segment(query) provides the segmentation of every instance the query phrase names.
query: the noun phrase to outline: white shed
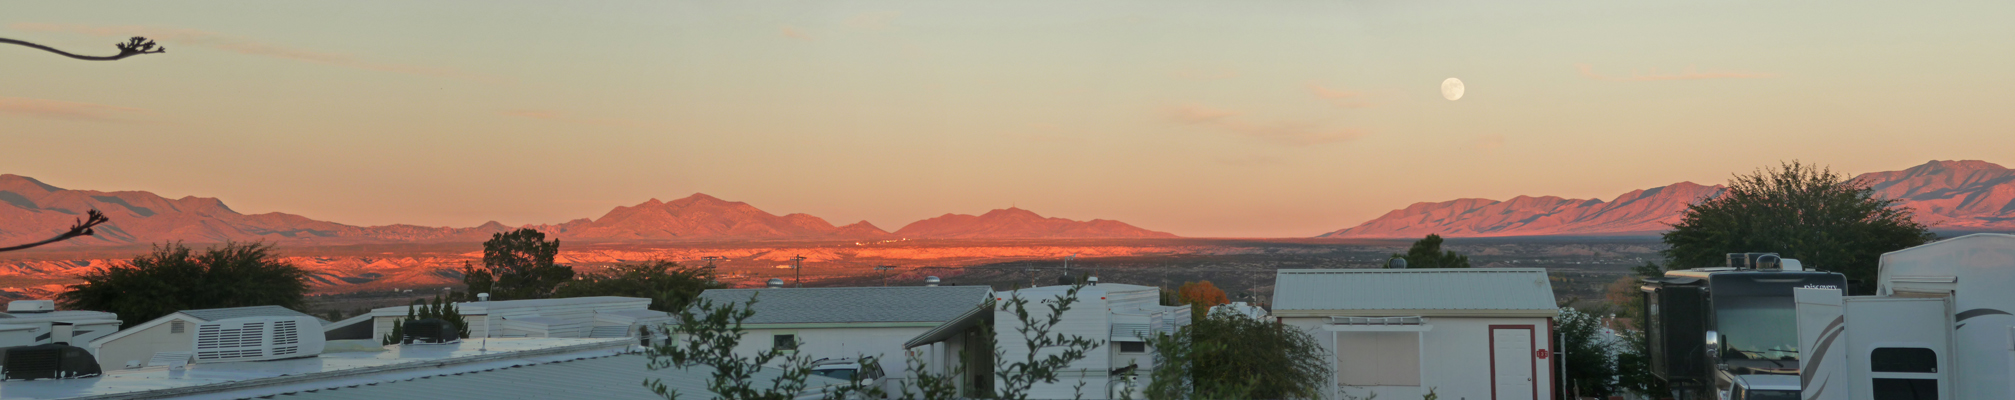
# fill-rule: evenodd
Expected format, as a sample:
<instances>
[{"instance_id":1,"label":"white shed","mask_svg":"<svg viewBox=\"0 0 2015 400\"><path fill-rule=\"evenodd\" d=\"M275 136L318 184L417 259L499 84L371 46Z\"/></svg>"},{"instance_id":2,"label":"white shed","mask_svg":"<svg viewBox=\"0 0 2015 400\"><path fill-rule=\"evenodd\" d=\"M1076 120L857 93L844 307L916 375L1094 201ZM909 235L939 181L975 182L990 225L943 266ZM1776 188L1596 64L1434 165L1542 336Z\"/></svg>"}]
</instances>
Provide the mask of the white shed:
<instances>
[{"instance_id":1,"label":"white shed","mask_svg":"<svg viewBox=\"0 0 2015 400\"><path fill-rule=\"evenodd\" d=\"M1330 398L1354 397L1419 398L1431 389L1440 398L1463 398L1477 400L1533 400L1553 398L1555 361L1551 342L1557 310L1546 271L1538 268L1471 268L1463 269L1354 269L1280 270L1277 275L1273 313L1282 323L1312 333L1336 359Z\"/></svg>"},{"instance_id":2,"label":"white shed","mask_svg":"<svg viewBox=\"0 0 2015 400\"><path fill-rule=\"evenodd\" d=\"M97 358L102 368L108 370L149 364L157 355L168 354L185 358L194 345L194 333L196 324L234 318L269 316L294 317L312 316L288 308L268 305L260 306L190 310L172 313L90 341L87 347Z\"/></svg>"},{"instance_id":3,"label":"white shed","mask_svg":"<svg viewBox=\"0 0 2015 400\"><path fill-rule=\"evenodd\" d=\"M1030 398L1067 398L1108 399L1124 382L1121 371L1134 366L1134 393L1148 384L1154 365L1152 348L1146 346L1144 338L1159 334L1171 334L1189 324L1192 318L1189 306L1159 306L1159 287L1107 283L1083 286L1077 294L1077 302L1066 312L1051 333L1106 341L1104 345L1087 353L1087 357L1068 366L1061 372L1059 382L1035 384L1030 390ZM981 348L967 348L968 344L977 344L974 327L989 325L1005 362L1012 363L1027 359L1029 350L1019 329L1023 326L1013 312L996 308L963 316L931 330L905 343L910 352L931 363L940 374L962 364L970 376L961 385L962 395L978 396L997 387L991 351ZM1028 309L1032 314L1047 315L1045 304L1066 293L1072 287L1059 285L995 292L992 299L1001 304L1017 297L1028 300ZM1083 393L1077 392L1081 382Z\"/></svg>"},{"instance_id":4,"label":"white shed","mask_svg":"<svg viewBox=\"0 0 2015 400\"><path fill-rule=\"evenodd\" d=\"M469 302L452 303L466 321L472 338L487 337L497 338L518 337L551 338L626 337L634 335L639 328L670 321L669 313L649 310L650 298L597 296L591 297ZM394 322L407 316L408 306L376 308L369 313L372 325L371 338L382 338L390 333Z\"/></svg>"},{"instance_id":5,"label":"white shed","mask_svg":"<svg viewBox=\"0 0 2015 400\"><path fill-rule=\"evenodd\" d=\"M905 286L900 287L775 288L759 289L718 289L705 291L699 298L718 304L727 303L743 304L752 298L756 299L753 316L744 322L745 335L736 350L737 354L748 355L798 342L795 351L813 359L832 358L877 357L887 377L908 378L903 348L906 340L981 308L992 292L987 286Z\"/></svg>"}]
</instances>

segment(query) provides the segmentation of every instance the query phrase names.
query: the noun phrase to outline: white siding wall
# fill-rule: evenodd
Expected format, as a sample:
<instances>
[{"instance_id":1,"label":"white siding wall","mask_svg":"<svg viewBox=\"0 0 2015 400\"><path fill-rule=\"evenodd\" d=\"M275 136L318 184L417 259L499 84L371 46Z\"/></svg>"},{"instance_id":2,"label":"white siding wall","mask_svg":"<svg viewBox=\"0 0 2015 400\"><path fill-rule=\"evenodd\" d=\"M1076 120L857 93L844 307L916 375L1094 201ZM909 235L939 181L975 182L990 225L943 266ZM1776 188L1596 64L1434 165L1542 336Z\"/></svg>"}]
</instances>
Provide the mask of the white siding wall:
<instances>
[{"instance_id":1,"label":"white siding wall","mask_svg":"<svg viewBox=\"0 0 2015 400\"><path fill-rule=\"evenodd\" d=\"M1081 381L1085 382L1084 399L1106 399L1104 389L1107 383L1107 373L1113 366L1113 354L1104 346L1087 353L1086 358L1072 364L1059 374L1060 380L1052 384L1035 384L1030 391L1030 398L1047 399L1067 399L1075 397L1074 387ZM1110 321L1109 302L1098 294L1081 292L1079 301L1074 304L1051 333L1088 338L1103 341L1110 338ZM1018 330L1022 324L1012 312L995 310L995 338L1004 353L1001 362L1012 363L1027 359L1029 352L1024 338ZM1053 296L1030 296L1027 307L1032 317L1040 322L1049 311L1042 301L1053 301ZM1037 354L1044 355L1061 350L1049 349ZM996 379L996 389L1004 386Z\"/></svg>"},{"instance_id":2,"label":"white siding wall","mask_svg":"<svg viewBox=\"0 0 2015 400\"><path fill-rule=\"evenodd\" d=\"M1484 318L1428 317L1428 323L1433 327L1421 338L1421 387L1338 388L1346 393L1362 398L1375 390L1380 398L1418 398L1429 388L1433 388L1440 399L1492 399L1490 347L1490 325L1531 325L1533 329L1533 349L1551 349L1549 337L1553 334L1547 318ZM1335 335L1320 328L1328 321L1326 317L1296 317L1280 319L1284 324L1302 329L1315 337L1328 353L1335 354ZM1539 400L1551 398L1553 372L1550 367L1553 357L1545 360L1535 360L1534 382ZM1337 398L1332 391L1330 399Z\"/></svg>"},{"instance_id":3,"label":"white siding wall","mask_svg":"<svg viewBox=\"0 0 2015 400\"><path fill-rule=\"evenodd\" d=\"M125 368L127 361L135 360L145 363L157 352L190 351L193 345L193 336L197 323L183 321L183 333L171 333L174 322L169 321L104 343L95 350L100 367L107 371Z\"/></svg>"},{"instance_id":4,"label":"white siding wall","mask_svg":"<svg viewBox=\"0 0 2015 400\"><path fill-rule=\"evenodd\" d=\"M891 377L907 377L903 343L927 331L930 327L856 328L843 327L839 328L754 329L747 329L740 344L736 347L736 353L745 356L752 356L761 351L771 349L776 334L794 334L801 343L798 351L810 359L831 358L852 358L862 356L878 357L886 374Z\"/></svg>"}]
</instances>

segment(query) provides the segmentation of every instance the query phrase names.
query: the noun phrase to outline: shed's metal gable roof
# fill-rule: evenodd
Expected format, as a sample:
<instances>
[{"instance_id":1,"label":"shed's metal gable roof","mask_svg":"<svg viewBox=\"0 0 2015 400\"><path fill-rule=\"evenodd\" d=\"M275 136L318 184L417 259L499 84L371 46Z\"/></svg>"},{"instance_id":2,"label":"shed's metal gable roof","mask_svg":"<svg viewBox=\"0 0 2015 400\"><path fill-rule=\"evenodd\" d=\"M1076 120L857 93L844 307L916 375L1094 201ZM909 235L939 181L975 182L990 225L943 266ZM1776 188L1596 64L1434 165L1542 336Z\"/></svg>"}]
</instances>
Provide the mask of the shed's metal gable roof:
<instances>
[{"instance_id":1,"label":"shed's metal gable roof","mask_svg":"<svg viewBox=\"0 0 2015 400\"><path fill-rule=\"evenodd\" d=\"M756 298L755 313L745 324L901 322L923 322L940 323L952 320L984 303L993 293L988 286L950 286L946 287L899 287L716 289L703 292L699 298L716 303L744 303L752 297Z\"/></svg>"},{"instance_id":2,"label":"shed's metal gable roof","mask_svg":"<svg viewBox=\"0 0 2015 400\"><path fill-rule=\"evenodd\" d=\"M1545 270L1537 268L1468 268L1464 269L1352 269L1278 270L1274 295L1274 310L1556 310L1553 292Z\"/></svg>"},{"instance_id":3,"label":"shed's metal gable roof","mask_svg":"<svg viewBox=\"0 0 2015 400\"><path fill-rule=\"evenodd\" d=\"M706 390L713 371L704 365L683 370L675 368L653 371L646 368L648 359L640 354L622 355L472 372L372 385L293 393L287 398L310 399L401 399L429 400L448 399L556 399L579 398L612 399L663 399L638 383L656 378L686 398L714 398L718 395ZM808 392L816 393L826 387L842 384L842 380L811 375L807 380ZM764 368L754 373L751 380L761 386L780 376L782 372L773 368Z\"/></svg>"},{"instance_id":4,"label":"shed's metal gable roof","mask_svg":"<svg viewBox=\"0 0 2015 400\"><path fill-rule=\"evenodd\" d=\"M179 311L183 314L206 321L216 321L234 318L272 316L287 317L305 316L312 317L314 316L279 306L265 305L259 306L189 310ZM318 317L316 319L326 326L331 323Z\"/></svg>"}]
</instances>

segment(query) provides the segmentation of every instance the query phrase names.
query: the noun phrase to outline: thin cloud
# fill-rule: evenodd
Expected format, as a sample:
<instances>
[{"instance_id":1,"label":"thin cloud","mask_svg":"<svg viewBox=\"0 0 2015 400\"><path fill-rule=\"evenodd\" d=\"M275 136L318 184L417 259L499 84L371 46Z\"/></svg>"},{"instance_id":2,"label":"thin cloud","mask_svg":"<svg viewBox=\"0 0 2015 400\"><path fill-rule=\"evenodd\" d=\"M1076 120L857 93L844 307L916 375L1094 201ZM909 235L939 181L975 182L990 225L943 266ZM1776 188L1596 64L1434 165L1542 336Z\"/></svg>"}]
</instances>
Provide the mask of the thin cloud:
<instances>
[{"instance_id":1,"label":"thin cloud","mask_svg":"<svg viewBox=\"0 0 2015 400\"><path fill-rule=\"evenodd\" d=\"M1168 116L1170 120L1184 124L1208 128L1224 132L1290 145L1315 145L1348 141L1367 135L1364 131L1348 128L1329 128L1313 122L1288 122L1252 123L1240 117L1244 114L1236 111L1214 109L1198 105L1183 105L1171 110Z\"/></svg>"},{"instance_id":2,"label":"thin cloud","mask_svg":"<svg viewBox=\"0 0 2015 400\"><path fill-rule=\"evenodd\" d=\"M149 112L143 109L96 104L43 99L8 97L0 97L0 115L10 115L44 119L102 122L131 122L133 118Z\"/></svg>"},{"instance_id":3,"label":"thin cloud","mask_svg":"<svg viewBox=\"0 0 2015 400\"><path fill-rule=\"evenodd\" d=\"M1371 107L1371 103L1364 101L1364 93L1355 91L1337 90L1333 90L1316 83L1310 83L1308 86L1314 96L1327 101L1333 105L1340 108L1358 108Z\"/></svg>"},{"instance_id":4,"label":"thin cloud","mask_svg":"<svg viewBox=\"0 0 2015 400\"><path fill-rule=\"evenodd\" d=\"M794 39L804 40L809 41L814 39L805 33L799 30L789 26L785 26L781 28L781 33L783 37Z\"/></svg>"},{"instance_id":5,"label":"thin cloud","mask_svg":"<svg viewBox=\"0 0 2015 400\"><path fill-rule=\"evenodd\" d=\"M598 119L573 117L560 112L547 110L518 109L502 111L498 114L505 116L541 120L611 127L640 128L656 128L655 124L638 121L619 119Z\"/></svg>"},{"instance_id":6,"label":"thin cloud","mask_svg":"<svg viewBox=\"0 0 2015 400\"><path fill-rule=\"evenodd\" d=\"M1588 64L1574 64L1581 75L1591 79L1607 81L1660 81L1683 80L1767 78L1776 76L1771 74L1738 72L1698 72L1694 67L1690 66L1683 72L1678 74L1660 74L1657 69L1652 69L1647 73L1640 73L1634 70L1629 77L1611 77L1594 72L1593 67Z\"/></svg>"},{"instance_id":7,"label":"thin cloud","mask_svg":"<svg viewBox=\"0 0 2015 400\"><path fill-rule=\"evenodd\" d=\"M1488 152L1496 150L1503 147L1506 139L1502 134L1487 134L1474 139L1469 143L1467 147Z\"/></svg>"},{"instance_id":8,"label":"thin cloud","mask_svg":"<svg viewBox=\"0 0 2015 400\"><path fill-rule=\"evenodd\" d=\"M893 21L903 14L899 11L884 11L880 12L867 12L853 15L842 21L843 25L854 29L873 30L886 30L891 29Z\"/></svg>"},{"instance_id":9,"label":"thin cloud","mask_svg":"<svg viewBox=\"0 0 2015 400\"><path fill-rule=\"evenodd\" d=\"M370 70L428 76L485 80L494 80L494 78L478 76L454 69L364 61L348 54L321 52L286 47L218 33L191 29L138 26L98 26L67 24L16 23L8 26L12 29L33 32L48 32L81 34L97 37L115 37L146 36L164 45L194 46L212 48L247 55L267 57Z\"/></svg>"}]
</instances>

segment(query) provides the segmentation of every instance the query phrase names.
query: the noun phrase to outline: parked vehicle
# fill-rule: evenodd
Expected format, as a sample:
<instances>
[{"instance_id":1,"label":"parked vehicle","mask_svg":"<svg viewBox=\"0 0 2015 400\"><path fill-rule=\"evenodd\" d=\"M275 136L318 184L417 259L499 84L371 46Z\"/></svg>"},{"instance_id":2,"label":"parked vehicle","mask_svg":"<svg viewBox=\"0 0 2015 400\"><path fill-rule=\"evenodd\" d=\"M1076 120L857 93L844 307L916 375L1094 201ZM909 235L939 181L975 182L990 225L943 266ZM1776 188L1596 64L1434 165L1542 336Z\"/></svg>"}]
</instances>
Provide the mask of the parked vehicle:
<instances>
[{"instance_id":1,"label":"parked vehicle","mask_svg":"<svg viewBox=\"0 0 2015 400\"><path fill-rule=\"evenodd\" d=\"M866 357L858 360L846 358L817 360L812 363L810 372L815 375L851 381L858 381L865 387L880 387L886 382L886 377L877 359L873 357Z\"/></svg>"},{"instance_id":2,"label":"parked vehicle","mask_svg":"<svg viewBox=\"0 0 2015 400\"><path fill-rule=\"evenodd\" d=\"M1801 346L1810 349L1811 364L1800 376L1806 400L1883 400L2014 399L2015 355L2015 288L2015 234L1975 234L1882 254L1875 296L1845 296L1839 290L1803 289L1796 290L1798 336Z\"/></svg>"},{"instance_id":3,"label":"parked vehicle","mask_svg":"<svg viewBox=\"0 0 2015 400\"><path fill-rule=\"evenodd\" d=\"M1795 396L1798 386L1782 384L1785 377L1797 377L1801 370L1801 354L1798 340L1793 293L1794 288L1811 287L1844 290L1847 285L1844 274L1804 270L1800 262L1770 253L1730 253L1727 266L1668 271L1662 277L1647 280L1641 290L1644 300L1652 372L1672 388L1674 399L1781 399L1787 390Z\"/></svg>"}]
</instances>

